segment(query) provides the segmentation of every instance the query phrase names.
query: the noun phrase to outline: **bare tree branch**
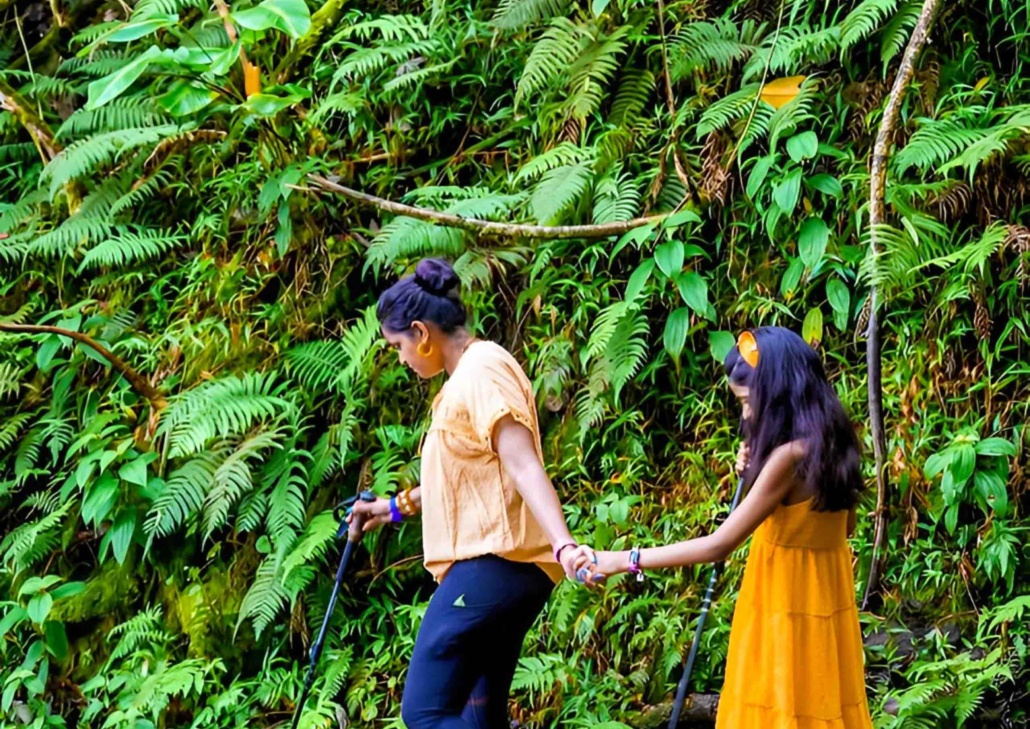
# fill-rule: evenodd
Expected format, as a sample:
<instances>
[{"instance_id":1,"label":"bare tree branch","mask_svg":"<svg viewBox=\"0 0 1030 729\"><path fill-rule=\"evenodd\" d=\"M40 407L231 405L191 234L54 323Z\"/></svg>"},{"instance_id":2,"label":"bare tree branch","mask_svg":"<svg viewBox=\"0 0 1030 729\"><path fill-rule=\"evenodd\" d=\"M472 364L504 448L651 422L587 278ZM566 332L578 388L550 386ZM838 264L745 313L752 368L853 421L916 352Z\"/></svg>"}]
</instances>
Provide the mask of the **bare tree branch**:
<instances>
[{"instance_id":1,"label":"bare tree branch","mask_svg":"<svg viewBox=\"0 0 1030 729\"><path fill-rule=\"evenodd\" d=\"M550 226L503 223L463 217L457 215L421 208L387 200L349 188L317 175L309 175L308 179L317 188L342 195L350 199L373 206L383 211L450 227L466 230L483 236L498 237L516 237L536 239L573 239L577 238L594 239L623 234L640 227L661 222L667 215L659 215L633 219L629 221L590 225Z\"/></svg>"},{"instance_id":2,"label":"bare tree branch","mask_svg":"<svg viewBox=\"0 0 1030 729\"><path fill-rule=\"evenodd\" d=\"M92 338L87 335L67 329L53 326L6 323L0 321L0 330L14 333L33 334L48 333L67 337L86 345L92 348L109 361L112 367L125 377L137 392L147 399L155 410L159 410L167 406L167 401L150 382L122 359Z\"/></svg>"},{"instance_id":3,"label":"bare tree branch","mask_svg":"<svg viewBox=\"0 0 1030 729\"><path fill-rule=\"evenodd\" d=\"M940 0L924 0L917 23L908 42L885 108L872 153L870 191L870 253L875 262L881 251L878 232L879 227L884 221L884 193L891 140L896 130L905 93L914 75L916 58L926 43ZM888 523L888 485L886 467L886 444L882 397L882 367L877 295L875 280L870 289L869 314L866 351L868 386L868 401L876 469L877 499L873 548L869 574L863 601L863 608L867 605L871 596L878 591L883 549Z\"/></svg>"}]
</instances>

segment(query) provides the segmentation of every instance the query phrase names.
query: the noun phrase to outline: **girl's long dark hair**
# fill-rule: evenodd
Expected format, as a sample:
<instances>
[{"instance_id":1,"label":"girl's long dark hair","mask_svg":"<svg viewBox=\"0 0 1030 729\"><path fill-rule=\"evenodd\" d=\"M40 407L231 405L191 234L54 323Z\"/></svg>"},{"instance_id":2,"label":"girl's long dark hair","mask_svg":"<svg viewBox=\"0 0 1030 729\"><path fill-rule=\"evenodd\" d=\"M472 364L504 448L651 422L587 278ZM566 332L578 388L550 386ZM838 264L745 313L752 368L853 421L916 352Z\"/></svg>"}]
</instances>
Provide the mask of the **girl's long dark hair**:
<instances>
[{"instance_id":1,"label":"girl's long dark hair","mask_svg":"<svg viewBox=\"0 0 1030 729\"><path fill-rule=\"evenodd\" d=\"M822 362L817 353L796 333L782 327L764 327L753 330L759 355L757 367L753 368L743 359L736 346L728 354L723 365L731 383L748 387L751 416L743 425L751 460L744 476L748 488L753 484L770 454L778 446L795 441L804 441L805 451L796 471L811 492L817 494L813 508L820 511L837 511L851 508L856 503L863 484L860 471L860 447L854 428L833 388L827 380Z\"/></svg>"}]
</instances>

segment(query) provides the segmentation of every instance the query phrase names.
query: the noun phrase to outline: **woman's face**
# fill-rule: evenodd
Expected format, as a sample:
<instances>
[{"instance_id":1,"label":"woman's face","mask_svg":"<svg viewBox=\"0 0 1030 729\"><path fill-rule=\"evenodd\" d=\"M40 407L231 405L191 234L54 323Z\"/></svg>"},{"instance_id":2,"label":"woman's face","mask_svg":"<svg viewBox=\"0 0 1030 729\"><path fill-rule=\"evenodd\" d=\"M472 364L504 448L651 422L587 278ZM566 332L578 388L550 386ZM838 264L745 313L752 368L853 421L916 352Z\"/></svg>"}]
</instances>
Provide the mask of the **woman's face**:
<instances>
[{"instance_id":1,"label":"woman's face","mask_svg":"<svg viewBox=\"0 0 1030 729\"><path fill-rule=\"evenodd\" d=\"M397 352L399 361L417 374L421 379L429 379L440 373L444 369L442 348L434 342L429 330L422 322L414 322L411 329L407 332L394 332L382 327L382 334L388 345Z\"/></svg>"},{"instance_id":2,"label":"woman's face","mask_svg":"<svg viewBox=\"0 0 1030 729\"><path fill-rule=\"evenodd\" d=\"M730 383L730 389L742 404L742 417L745 421L750 420L752 414L749 397L749 388L746 386Z\"/></svg>"}]
</instances>

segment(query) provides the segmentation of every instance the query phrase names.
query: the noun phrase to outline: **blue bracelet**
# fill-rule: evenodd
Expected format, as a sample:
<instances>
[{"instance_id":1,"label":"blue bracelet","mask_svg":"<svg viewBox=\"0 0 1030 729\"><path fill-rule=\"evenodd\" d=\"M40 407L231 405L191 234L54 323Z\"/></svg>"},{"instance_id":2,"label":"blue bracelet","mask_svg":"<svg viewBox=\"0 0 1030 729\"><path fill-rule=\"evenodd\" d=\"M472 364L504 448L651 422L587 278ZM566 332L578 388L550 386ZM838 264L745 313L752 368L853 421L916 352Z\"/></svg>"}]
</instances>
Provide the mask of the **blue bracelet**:
<instances>
[{"instance_id":1,"label":"blue bracelet","mask_svg":"<svg viewBox=\"0 0 1030 729\"><path fill-rule=\"evenodd\" d=\"M397 505L396 496L390 498L389 505L391 517L391 522L401 522L404 518Z\"/></svg>"}]
</instances>

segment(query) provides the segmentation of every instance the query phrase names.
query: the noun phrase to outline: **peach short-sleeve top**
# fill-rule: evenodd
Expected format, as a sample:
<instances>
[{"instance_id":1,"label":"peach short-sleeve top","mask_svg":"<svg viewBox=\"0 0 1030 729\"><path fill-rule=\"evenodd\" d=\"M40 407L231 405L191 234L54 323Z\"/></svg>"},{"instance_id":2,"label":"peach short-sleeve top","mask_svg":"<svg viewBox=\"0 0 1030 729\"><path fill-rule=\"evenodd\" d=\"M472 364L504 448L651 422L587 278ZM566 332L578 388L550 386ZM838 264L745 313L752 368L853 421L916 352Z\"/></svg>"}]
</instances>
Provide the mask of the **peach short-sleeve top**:
<instances>
[{"instance_id":1,"label":"peach short-sleeve top","mask_svg":"<svg viewBox=\"0 0 1030 729\"><path fill-rule=\"evenodd\" d=\"M469 346L433 403L431 423L422 447L421 477L424 559L426 568L439 583L454 562L491 554L513 561L536 563L557 583L564 572L554 559L548 539L506 472L493 446L493 428L507 414L532 431L538 458L542 458L539 427L532 385L513 356L499 345L480 340Z\"/></svg>"}]
</instances>

